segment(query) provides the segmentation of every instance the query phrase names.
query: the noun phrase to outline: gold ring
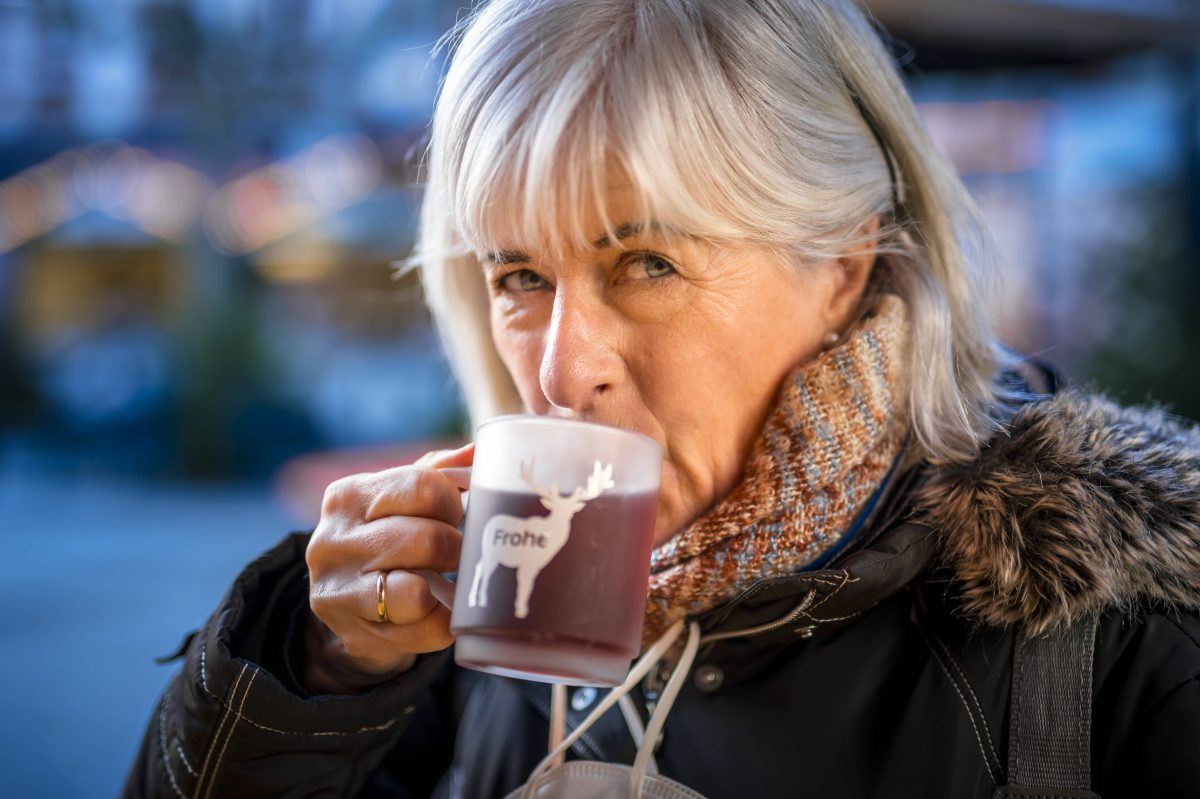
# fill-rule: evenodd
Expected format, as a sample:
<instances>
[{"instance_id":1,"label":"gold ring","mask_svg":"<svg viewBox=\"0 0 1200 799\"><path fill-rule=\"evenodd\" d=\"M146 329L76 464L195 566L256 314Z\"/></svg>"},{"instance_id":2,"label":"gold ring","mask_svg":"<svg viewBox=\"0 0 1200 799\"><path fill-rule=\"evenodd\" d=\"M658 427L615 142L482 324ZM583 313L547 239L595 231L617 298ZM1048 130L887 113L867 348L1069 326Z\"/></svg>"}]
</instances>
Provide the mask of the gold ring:
<instances>
[{"instance_id":1,"label":"gold ring","mask_svg":"<svg viewBox=\"0 0 1200 799\"><path fill-rule=\"evenodd\" d=\"M381 570L378 574L377 579L377 614L379 623L386 623L389 621L387 613L386 600L386 582L387 572Z\"/></svg>"}]
</instances>

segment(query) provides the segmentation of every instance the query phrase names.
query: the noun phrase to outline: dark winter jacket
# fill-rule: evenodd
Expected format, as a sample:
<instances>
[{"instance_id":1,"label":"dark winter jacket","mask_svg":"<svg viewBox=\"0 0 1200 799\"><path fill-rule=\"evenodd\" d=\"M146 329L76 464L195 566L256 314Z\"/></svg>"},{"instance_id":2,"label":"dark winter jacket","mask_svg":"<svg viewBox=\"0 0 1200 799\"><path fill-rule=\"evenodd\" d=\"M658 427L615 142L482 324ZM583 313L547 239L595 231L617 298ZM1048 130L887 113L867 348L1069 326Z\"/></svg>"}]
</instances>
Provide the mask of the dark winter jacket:
<instances>
[{"instance_id":1,"label":"dark winter jacket","mask_svg":"<svg viewBox=\"0 0 1200 799\"><path fill-rule=\"evenodd\" d=\"M701 619L707 641L668 720L656 759L663 773L711 797L989 797L1005 780L1012 655L1017 635L1040 633L1087 614L1100 614L1093 662L1092 789L1104 798L1200 797L1200 435L1155 411L1123 410L1101 399L1070 391L1025 407L973 464L951 467L919 466L896 476L870 522L848 551L824 568L763 581ZM160 699L126 788L126 796L196 797L421 796L501 797L524 781L547 747L547 686L459 670L447 652L421 657L413 671L360 697L304 697L288 670L306 600L305 536L292 536L247 568L188 648L183 668ZM576 744L572 756L631 763L635 746L615 709ZM573 691L568 724L578 723L596 701L587 688Z\"/></svg>"}]
</instances>

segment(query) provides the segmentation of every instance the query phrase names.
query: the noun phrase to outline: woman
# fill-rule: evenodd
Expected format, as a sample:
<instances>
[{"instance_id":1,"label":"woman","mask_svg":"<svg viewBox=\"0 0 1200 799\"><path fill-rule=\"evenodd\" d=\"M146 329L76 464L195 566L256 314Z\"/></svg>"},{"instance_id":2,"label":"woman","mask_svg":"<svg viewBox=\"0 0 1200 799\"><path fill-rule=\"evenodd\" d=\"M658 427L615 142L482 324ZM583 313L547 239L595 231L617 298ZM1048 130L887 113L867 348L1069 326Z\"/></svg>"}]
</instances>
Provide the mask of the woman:
<instances>
[{"instance_id":1,"label":"woman","mask_svg":"<svg viewBox=\"0 0 1200 799\"><path fill-rule=\"evenodd\" d=\"M495 0L464 22L435 113L417 264L473 420L512 410L591 420L645 432L666 450L646 618L647 644L678 620L698 621L702 644L654 754L662 774L707 796L993 796L1200 796L1200 438L1156 411L1122 410L1099 398L1056 388L1046 371L1016 363L997 346L985 320L992 251L965 190L928 141L885 50L857 9L842 0ZM416 571L456 569L462 504L449 468L470 465L470 448L428 455L421 464L342 480L330 487L315 534L291 537L248 567L188 649L184 668L163 696L126 789L129 796L503 796L523 783L546 752L550 692L546 686L458 671L449 656L448 614ZM570 757L631 763L636 746L622 714L613 709L573 745ZM637 689L633 712L645 719L666 674L653 674ZM573 691L567 726L576 726L597 700L590 688Z\"/></svg>"}]
</instances>

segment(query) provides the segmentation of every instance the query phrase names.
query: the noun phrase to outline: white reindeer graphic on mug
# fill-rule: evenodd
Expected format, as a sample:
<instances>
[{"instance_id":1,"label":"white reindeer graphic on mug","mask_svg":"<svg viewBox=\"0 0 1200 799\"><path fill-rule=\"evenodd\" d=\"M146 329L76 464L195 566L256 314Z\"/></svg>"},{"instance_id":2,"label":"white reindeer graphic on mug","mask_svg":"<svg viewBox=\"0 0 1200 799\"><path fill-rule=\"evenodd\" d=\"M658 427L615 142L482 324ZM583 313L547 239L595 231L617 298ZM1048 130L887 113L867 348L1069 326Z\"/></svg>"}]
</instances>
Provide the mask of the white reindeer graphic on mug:
<instances>
[{"instance_id":1,"label":"white reindeer graphic on mug","mask_svg":"<svg viewBox=\"0 0 1200 799\"><path fill-rule=\"evenodd\" d=\"M561 495L556 481L547 489L533 480L533 461L520 465L520 477L539 497L542 505L550 512L547 516L518 517L501 513L489 519L482 533L482 553L476 565L468 599L468 607L486 607L488 586L492 574L499 565L516 570L517 588L513 612L517 618L527 618L529 611L529 599L539 572L560 552L569 537L571 520L588 502L614 486L612 479L612 465L603 466L597 460L585 487L577 487L568 495Z\"/></svg>"}]
</instances>

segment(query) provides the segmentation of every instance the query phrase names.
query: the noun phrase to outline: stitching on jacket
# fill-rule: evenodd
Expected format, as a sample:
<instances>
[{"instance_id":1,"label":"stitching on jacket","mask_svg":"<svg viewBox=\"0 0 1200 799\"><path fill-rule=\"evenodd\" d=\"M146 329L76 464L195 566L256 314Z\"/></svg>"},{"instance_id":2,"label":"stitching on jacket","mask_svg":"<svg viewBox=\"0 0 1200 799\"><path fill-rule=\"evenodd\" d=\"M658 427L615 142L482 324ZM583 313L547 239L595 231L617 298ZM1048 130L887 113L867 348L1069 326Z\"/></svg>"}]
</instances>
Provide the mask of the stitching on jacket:
<instances>
[{"instance_id":1,"label":"stitching on jacket","mask_svg":"<svg viewBox=\"0 0 1200 799\"><path fill-rule=\"evenodd\" d=\"M851 580L849 573L845 570L841 570L842 578L835 588L813 605L809 610L814 610L829 601L841 591Z\"/></svg>"},{"instance_id":2,"label":"stitching on jacket","mask_svg":"<svg viewBox=\"0 0 1200 799\"><path fill-rule=\"evenodd\" d=\"M931 527L926 526L927 532L918 538L909 542L898 552L863 568L863 572L872 571L877 571L892 561L906 555L908 551L918 544L923 542L935 533ZM842 584L816 605L814 609L830 599L847 583L862 581L860 577L851 577L848 570L843 569L844 580ZM869 607L857 613L841 617L836 617L825 619L820 619L810 615L814 621L827 622L839 621L851 618L875 607L879 603L874 603Z\"/></svg>"},{"instance_id":3,"label":"stitching on jacket","mask_svg":"<svg viewBox=\"0 0 1200 799\"><path fill-rule=\"evenodd\" d=\"M926 533L915 539L906 543L902 549L894 554L870 564L864 566L862 571L876 571L896 559L902 557L908 553L908 551L918 544L922 543L935 534L934 529L928 525L920 522L914 522L911 524L917 524L926 527Z\"/></svg>"},{"instance_id":4,"label":"stitching on jacket","mask_svg":"<svg viewBox=\"0 0 1200 799\"><path fill-rule=\"evenodd\" d=\"M182 763L191 776L196 777L196 773L188 761L182 748L177 742L175 749L179 756Z\"/></svg>"},{"instance_id":5,"label":"stitching on jacket","mask_svg":"<svg viewBox=\"0 0 1200 799\"><path fill-rule=\"evenodd\" d=\"M875 605L871 605L870 607L863 610L837 617L819 617L806 613L805 615L812 621L820 623L824 623L842 621L860 616L865 612L875 607Z\"/></svg>"},{"instance_id":6,"label":"stitching on jacket","mask_svg":"<svg viewBox=\"0 0 1200 799\"><path fill-rule=\"evenodd\" d=\"M203 691L209 696L215 699L218 698L208 689L206 674L206 664L205 659L207 646L206 642L202 642L199 658L200 684Z\"/></svg>"},{"instance_id":7,"label":"stitching on jacket","mask_svg":"<svg viewBox=\"0 0 1200 799\"><path fill-rule=\"evenodd\" d=\"M211 773L208 767L213 753L217 746L221 736L221 732L232 708L232 701L228 704L220 703L225 709L214 731L213 736L201 766L200 773L195 789L197 795L204 781ZM229 694L231 698L236 692L249 666L245 663L234 682Z\"/></svg>"},{"instance_id":8,"label":"stitching on jacket","mask_svg":"<svg viewBox=\"0 0 1200 799\"><path fill-rule=\"evenodd\" d=\"M1000 785L1000 780L996 780L996 775L992 773L992 764L988 756L989 752L984 745L983 739L979 734L979 726L976 722L976 718L971 711L971 705L967 704L967 700L959 688L958 680L954 679L940 657L935 657L937 665L941 667L955 693L959 694L959 700L966 709L967 713L967 719L971 721L971 725L979 745L979 752L983 754L984 761L988 767L988 775L991 776L992 785Z\"/></svg>"},{"instance_id":9,"label":"stitching on jacket","mask_svg":"<svg viewBox=\"0 0 1200 799\"><path fill-rule=\"evenodd\" d=\"M772 580L768 579L761 580L740 595L732 599L720 608L714 610L712 617L712 627L719 626L721 622L725 621L736 606L754 599L761 593L768 590L781 582L797 580L837 586L831 594L823 598L814 608L830 598L849 582L858 582L862 578L850 576L848 570L840 569L842 580L836 583L824 576L828 571L819 571L809 574L791 575ZM930 525L920 522L905 522L924 527L926 532L914 540L907 542L901 550L865 567L863 571L876 571L896 559L905 556L910 549L936 534Z\"/></svg>"},{"instance_id":10,"label":"stitching on jacket","mask_svg":"<svg viewBox=\"0 0 1200 799\"><path fill-rule=\"evenodd\" d=\"M166 745L165 722L168 705L170 698L169 692L164 692L163 700L160 706L159 721L158 725L159 729L159 742L164 754L164 761L168 761L165 755L167 749ZM196 777L198 775L191 765L181 745L177 741L174 746L174 750L179 756L180 760L185 768L192 777ZM170 771L169 762L168 763L168 771Z\"/></svg>"},{"instance_id":11,"label":"stitching on jacket","mask_svg":"<svg viewBox=\"0 0 1200 799\"><path fill-rule=\"evenodd\" d=\"M836 587L812 606L809 610L814 610L829 601L848 584L860 582L862 578L851 576L848 570L840 568L841 581L834 581L823 576L813 575L805 577L808 581ZM925 526L927 532L918 538L909 542L898 552L872 564L863 571L876 571L896 559L904 556L908 551L934 534L933 528ZM819 618L806 611L805 615L810 619L819 622L827 622L840 621L860 615L871 608L867 608L861 611L841 617ZM739 601L747 601L768 588L771 583L761 582L750 589L741 597Z\"/></svg>"},{"instance_id":12,"label":"stitching on jacket","mask_svg":"<svg viewBox=\"0 0 1200 799\"><path fill-rule=\"evenodd\" d=\"M989 776L995 786L999 784L997 777L992 771L992 765L988 757L988 753L986 749L973 713L957 683L940 657L934 652L935 658L964 707L976 738L978 746L988 768Z\"/></svg>"},{"instance_id":13,"label":"stitching on jacket","mask_svg":"<svg viewBox=\"0 0 1200 799\"><path fill-rule=\"evenodd\" d=\"M393 718L382 724L373 726L364 727L351 731L326 731L310 732L288 731L267 726L255 721L248 716L242 716L242 720L262 730L281 735L303 737L334 736L350 736L364 733L384 731L392 727L399 719Z\"/></svg>"},{"instance_id":14,"label":"stitching on jacket","mask_svg":"<svg viewBox=\"0 0 1200 799\"><path fill-rule=\"evenodd\" d=\"M988 730L986 717L980 708L978 721L971 705L967 700L962 690L964 686L976 702L976 708L978 703L968 681L942 643L931 631L926 629L919 617L915 624L923 640L959 698L966 711L986 767L993 784L998 786L1003 778L1003 773ZM965 685L960 687L959 682L946 664L946 658L949 658L958 674L962 676ZM918 615L922 617L925 611L923 600L917 588ZM987 746L979 731L981 725L987 738ZM935 644L942 648L944 655L936 649Z\"/></svg>"},{"instance_id":15,"label":"stitching on jacket","mask_svg":"<svg viewBox=\"0 0 1200 799\"><path fill-rule=\"evenodd\" d=\"M158 725L158 739L160 756L163 762L170 783L176 795L183 799L188 799L182 792L169 762L169 758L165 743L165 724L166 706L169 694L165 693L159 706Z\"/></svg>"},{"instance_id":16,"label":"stitching on jacket","mask_svg":"<svg viewBox=\"0 0 1200 799\"><path fill-rule=\"evenodd\" d=\"M252 673L242 694L237 711L229 727L217 758L210 772L210 780L204 795L204 799L211 796L217 773L224 754L238 722L242 717L242 710L253 683L260 671L257 667Z\"/></svg>"},{"instance_id":17,"label":"stitching on jacket","mask_svg":"<svg viewBox=\"0 0 1200 799\"><path fill-rule=\"evenodd\" d=\"M950 664L958 675L980 718L986 721L986 716L976 695L973 690L969 680L946 645L934 634L930 634L931 639L941 650ZM986 724L982 725L989 749L997 767L999 766L999 757L994 743L990 735L990 731Z\"/></svg>"},{"instance_id":18,"label":"stitching on jacket","mask_svg":"<svg viewBox=\"0 0 1200 799\"><path fill-rule=\"evenodd\" d=\"M363 727L356 730L346 732L338 731L327 731L305 732L281 730L255 721L247 715L242 715L241 719L262 730L282 735L306 737L304 736L347 736L382 731L391 728L399 719L393 718L379 725ZM228 711L230 703L226 703L208 689L206 679L205 649L202 645L200 655L200 679L201 687L208 696L216 701Z\"/></svg>"}]
</instances>

